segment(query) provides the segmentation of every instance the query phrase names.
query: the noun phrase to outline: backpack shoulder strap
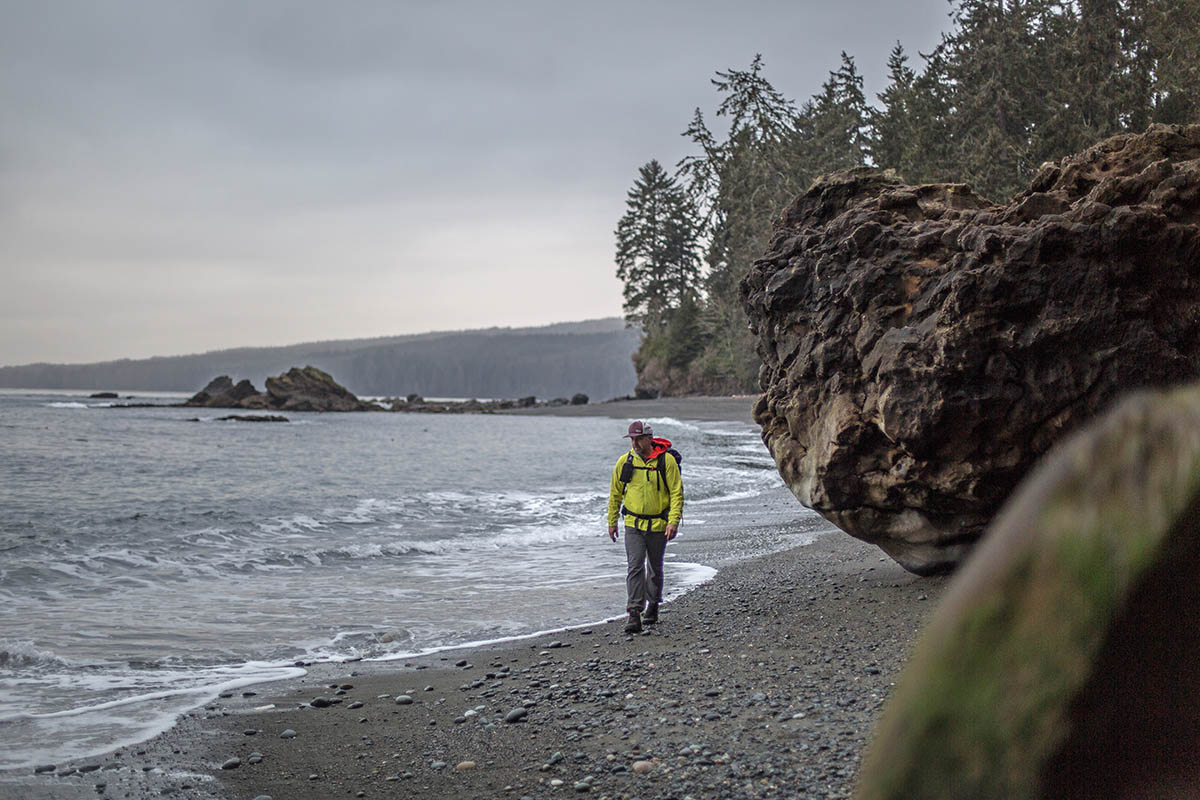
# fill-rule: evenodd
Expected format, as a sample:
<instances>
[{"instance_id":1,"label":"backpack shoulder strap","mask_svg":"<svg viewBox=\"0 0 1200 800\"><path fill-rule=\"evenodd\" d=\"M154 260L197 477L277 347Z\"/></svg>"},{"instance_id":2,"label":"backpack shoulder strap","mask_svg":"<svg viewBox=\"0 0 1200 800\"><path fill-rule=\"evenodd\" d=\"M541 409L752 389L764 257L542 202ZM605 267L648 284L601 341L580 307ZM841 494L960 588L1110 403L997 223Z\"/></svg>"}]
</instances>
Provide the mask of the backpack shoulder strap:
<instances>
[{"instance_id":1,"label":"backpack shoulder strap","mask_svg":"<svg viewBox=\"0 0 1200 800\"><path fill-rule=\"evenodd\" d=\"M632 480L635 467L633 463L633 449L626 453L622 462L619 477L619 481L626 486Z\"/></svg>"},{"instance_id":2,"label":"backpack shoulder strap","mask_svg":"<svg viewBox=\"0 0 1200 800\"><path fill-rule=\"evenodd\" d=\"M666 478L666 458L669 454L676 462L678 467L678 461L671 449L668 449L659 454L658 458L657 469L665 484Z\"/></svg>"}]
</instances>

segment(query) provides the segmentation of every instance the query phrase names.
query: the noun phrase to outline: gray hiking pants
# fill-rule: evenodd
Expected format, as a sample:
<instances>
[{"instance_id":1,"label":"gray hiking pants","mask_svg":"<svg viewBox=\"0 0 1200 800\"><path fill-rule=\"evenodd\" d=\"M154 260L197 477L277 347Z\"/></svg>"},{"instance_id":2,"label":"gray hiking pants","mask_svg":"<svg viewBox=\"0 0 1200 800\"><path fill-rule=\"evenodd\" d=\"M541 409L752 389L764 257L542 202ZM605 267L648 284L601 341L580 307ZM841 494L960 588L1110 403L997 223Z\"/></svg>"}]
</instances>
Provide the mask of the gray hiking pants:
<instances>
[{"instance_id":1,"label":"gray hiking pants","mask_svg":"<svg viewBox=\"0 0 1200 800\"><path fill-rule=\"evenodd\" d=\"M625 527L625 546L627 558L627 610L642 611L647 603L661 604L663 583L663 565L666 543L666 532L653 532L637 531Z\"/></svg>"}]
</instances>

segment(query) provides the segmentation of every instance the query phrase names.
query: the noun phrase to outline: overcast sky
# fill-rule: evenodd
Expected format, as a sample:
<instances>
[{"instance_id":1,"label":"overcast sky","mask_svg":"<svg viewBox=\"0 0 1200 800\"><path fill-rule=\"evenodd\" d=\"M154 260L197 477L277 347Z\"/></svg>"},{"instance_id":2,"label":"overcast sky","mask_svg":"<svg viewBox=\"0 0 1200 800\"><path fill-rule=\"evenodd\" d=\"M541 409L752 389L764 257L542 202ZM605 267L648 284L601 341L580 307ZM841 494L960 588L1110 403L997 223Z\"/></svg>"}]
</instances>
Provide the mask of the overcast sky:
<instances>
[{"instance_id":1,"label":"overcast sky","mask_svg":"<svg viewBox=\"0 0 1200 800\"><path fill-rule=\"evenodd\" d=\"M533 325L621 314L621 288L613 274L613 231L639 166L654 157L669 167L691 150L680 134L698 106L716 127L714 71L748 67L756 52L764 56L766 78L798 104L818 91L844 49L856 58L870 97L883 89L888 51L899 39L916 67L949 25L947 0L793 0L789 2L578 2L574 0L446 2L288 2L0 0L0 364L88 361L448 329Z\"/></svg>"}]
</instances>

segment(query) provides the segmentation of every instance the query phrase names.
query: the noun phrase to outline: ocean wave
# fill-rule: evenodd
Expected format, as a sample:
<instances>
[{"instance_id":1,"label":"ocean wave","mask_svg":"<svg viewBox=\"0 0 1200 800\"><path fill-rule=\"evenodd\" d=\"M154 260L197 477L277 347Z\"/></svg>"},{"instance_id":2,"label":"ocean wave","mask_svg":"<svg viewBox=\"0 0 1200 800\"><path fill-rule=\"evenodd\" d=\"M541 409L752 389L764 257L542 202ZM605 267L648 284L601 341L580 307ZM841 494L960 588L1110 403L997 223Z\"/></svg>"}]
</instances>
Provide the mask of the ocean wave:
<instances>
[{"instance_id":1,"label":"ocean wave","mask_svg":"<svg viewBox=\"0 0 1200 800\"><path fill-rule=\"evenodd\" d=\"M40 649L30 640L14 640L0 639L0 669L12 669L53 666L58 667L70 666L72 662L57 655L51 651Z\"/></svg>"},{"instance_id":2,"label":"ocean wave","mask_svg":"<svg viewBox=\"0 0 1200 800\"><path fill-rule=\"evenodd\" d=\"M670 417L653 417L642 420L646 423L656 427L655 435L662 435L656 428L667 426L675 430L683 430L695 432L702 432L704 429L698 424L686 422Z\"/></svg>"},{"instance_id":3,"label":"ocean wave","mask_svg":"<svg viewBox=\"0 0 1200 800\"><path fill-rule=\"evenodd\" d=\"M71 409L86 409L90 407L85 403L77 402L57 401L57 402L44 403L43 406L48 408Z\"/></svg>"},{"instance_id":4,"label":"ocean wave","mask_svg":"<svg viewBox=\"0 0 1200 800\"><path fill-rule=\"evenodd\" d=\"M323 560L333 557L363 559L414 554L435 555L515 548L519 549L543 545L555 544L596 537L601 523L598 518L594 526L564 525L549 529L542 528L466 538L454 537L441 539L399 540L387 542L358 543L319 549L302 554L306 557Z\"/></svg>"}]
</instances>

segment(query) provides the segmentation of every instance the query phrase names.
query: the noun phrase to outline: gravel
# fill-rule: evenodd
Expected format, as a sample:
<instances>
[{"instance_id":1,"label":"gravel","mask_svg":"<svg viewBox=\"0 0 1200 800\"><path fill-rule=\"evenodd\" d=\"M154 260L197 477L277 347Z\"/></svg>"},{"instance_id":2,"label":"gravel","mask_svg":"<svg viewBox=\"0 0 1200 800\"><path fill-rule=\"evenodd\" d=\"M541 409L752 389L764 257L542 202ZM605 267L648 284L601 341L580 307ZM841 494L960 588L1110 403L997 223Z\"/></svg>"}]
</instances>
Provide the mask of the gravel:
<instances>
[{"instance_id":1,"label":"gravel","mask_svg":"<svg viewBox=\"0 0 1200 800\"><path fill-rule=\"evenodd\" d=\"M662 621L647 633L629 637L622 634L623 619L582 629L401 662L317 663L302 678L258 686L258 698L227 697L191 715L150 743L101 757L108 796L145 800L169 795L197 800L269 797L311 800L339 797L417 796L437 800L480 797L537 798L583 794L600 799L851 798L863 749L917 631L943 591L946 579L912 577L871 547L843 535L829 533L808 546L727 566L710 582L664 607ZM29 797L97 797L87 776L65 774L78 763L26 779L49 792ZM317 709L311 701L333 686L357 696ZM182 789L179 774L213 776Z\"/></svg>"}]
</instances>

